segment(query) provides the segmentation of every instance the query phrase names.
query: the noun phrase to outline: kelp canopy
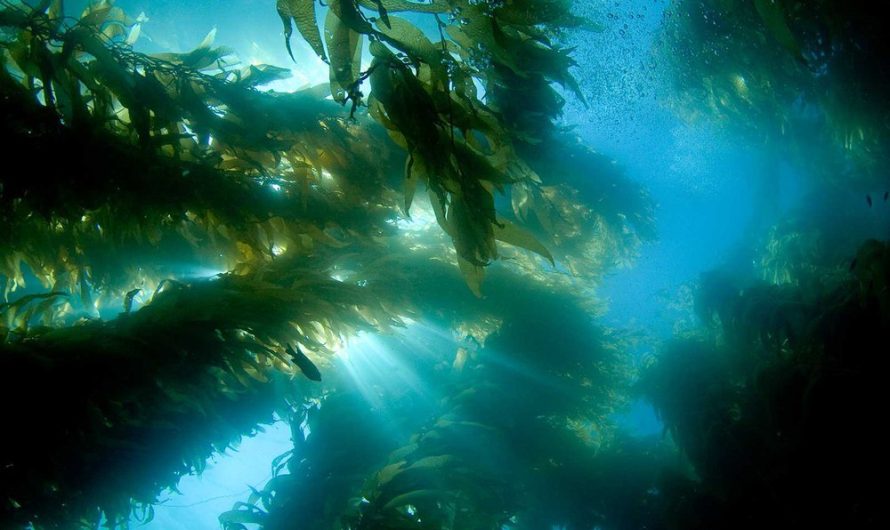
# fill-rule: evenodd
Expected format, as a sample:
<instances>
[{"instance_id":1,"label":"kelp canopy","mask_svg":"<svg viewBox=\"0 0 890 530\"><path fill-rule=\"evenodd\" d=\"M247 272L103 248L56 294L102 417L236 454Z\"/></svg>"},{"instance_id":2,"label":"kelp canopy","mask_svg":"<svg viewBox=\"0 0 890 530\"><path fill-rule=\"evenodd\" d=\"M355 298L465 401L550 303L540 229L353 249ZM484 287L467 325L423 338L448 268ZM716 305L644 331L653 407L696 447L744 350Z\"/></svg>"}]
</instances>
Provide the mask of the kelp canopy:
<instances>
[{"instance_id":1,"label":"kelp canopy","mask_svg":"<svg viewBox=\"0 0 890 530\"><path fill-rule=\"evenodd\" d=\"M644 373L640 384L695 469L694 476L676 475L658 485L663 495L665 528L833 527L876 528L885 526L888 518L874 481L890 466L875 417L881 412L886 357L880 354L890 320L887 283L890 278L890 255L887 244L870 239L857 252L855 270L838 281L820 288L777 285L733 277L722 271L702 276L696 302L696 310L710 326L667 343L659 360Z\"/></svg>"},{"instance_id":2,"label":"kelp canopy","mask_svg":"<svg viewBox=\"0 0 890 530\"><path fill-rule=\"evenodd\" d=\"M239 65L229 49L214 46L212 33L191 53L146 54L134 50L142 24L108 1L93 2L76 18L59 2L1 2L2 145L28 166L3 176L0 266L8 302L2 305L2 401L16 404L8 421L21 433L2 442L2 525L60 528L125 525L135 507L137 516L148 517L157 494L184 474L201 469L206 458L272 418L297 416L306 398L348 391L302 378L327 372L340 341L362 330L378 332L402 325L406 317L434 320L480 344L503 328L552 330L567 309L585 329L595 309L572 292L580 280L595 281L605 268L631 258L638 244L652 235L650 201L610 163L553 126L563 104L555 82L581 95L569 71L573 60L556 43L561 29L588 25L558 0L491 3L448 1L427 3L331 1L320 32L313 1L278 2L287 40L295 27L330 66L331 84L284 94L257 88L287 73L267 65ZM630 370L618 354L621 338L603 330L592 346L578 336L569 345L578 357L538 370L574 380L576 397L564 404L545 387L540 396L517 394L517 419L505 425L486 425L487 418L453 420L459 402L434 411L416 430L477 425L506 442L528 414L569 438L589 436L578 425L604 423ZM484 296L483 272L498 258L511 258L495 274L496 292L527 292L531 306L548 307L552 324ZM365 525L400 519L408 502L391 502L408 484L397 483L366 517ZM474 391L486 378L465 349L451 350L470 373L447 385ZM451 462L459 446L411 449L411 462ZM469 469L427 498L450 499L474 477L497 472ZM502 507L483 506L491 525L520 510L505 490ZM399 12L423 15L438 31L426 33ZM411 215L434 219L438 228L406 229ZM439 519L466 510L454 501ZM533 446L523 459L547 458ZM365 465L385 464L385 451ZM602 356L586 357L590 347L603 349ZM371 64L361 64L363 49L371 52ZM429 199L414 201L415 192L425 189ZM201 269L223 272L201 280ZM580 193L582 179L598 183ZM486 382L504 390L515 382ZM41 403L57 403L48 416ZM240 514L224 521L237 526Z\"/></svg>"},{"instance_id":3,"label":"kelp canopy","mask_svg":"<svg viewBox=\"0 0 890 530\"><path fill-rule=\"evenodd\" d=\"M565 97L585 101L565 36L598 28L564 0L277 0L284 49L292 59L298 38L328 67L328 83L287 92L268 90L288 69L239 62L235 51L216 45L214 30L191 52L145 53L139 45L144 17L132 17L110 1L96 0L76 14L60 0L0 1L0 140L10 159L25 162L0 180L0 278L0 394L13 434L0 440L0 528L114 528L151 519L159 494L276 418L289 422L294 449L270 461L273 477L218 516L224 529L635 529L885 527L879 492L869 485L887 469L878 425L885 360L876 353L889 326L890 250L879 240L861 241L860 219L813 203L781 218L777 210L753 223L744 261L704 274L691 291L685 327L663 343L638 331L609 329L594 291L608 271L630 264L654 232L653 201L613 163L559 125ZM680 115L711 117L729 133L771 149L763 171L750 177L766 198L775 198L779 161L790 158L822 192L850 185L875 191L886 167L886 104L881 29L866 8L833 2L678 0L671 4L656 47L674 82L665 99ZM615 413L639 398L651 404L665 425L663 436L635 438L620 425Z\"/></svg>"},{"instance_id":4,"label":"kelp canopy","mask_svg":"<svg viewBox=\"0 0 890 530\"><path fill-rule=\"evenodd\" d=\"M889 465L874 419L881 416L886 357L881 354L888 327L888 243L866 238L887 235L873 208L887 193L887 100L886 32L879 28L872 7L862 2L681 0L671 4L658 43L658 56L669 62L674 91L666 99L685 118L705 118L752 146L763 146L763 171L752 176L763 200L738 258L700 276L688 320L700 323L676 333L642 374L637 387L653 405L686 460L686 468L666 473L652 483L659 494L651 528L874 528L886 526L888 518L873 484ZM780 164L789 164L804 175L805 198L791 210L779 212ZM853 191L857 208L849 208L843 199Z\"/></svg>"},{"instance_id":5,"label":"kelp canopy","mask_svg":"<svg viewBox=\"0 0 890 530\"><path fill-rule=\"evenodd\" d=\"M881 50L887 49L887 35L869 3L857 2L778 0L677 0L669 7L657 48L659 59L669 63L675 90L667 97L672 107L690 119L710 117L722 126L743 135L756 146L765 146L787 156L821 179L864 188L886 182L888 101L885 95L890 76Z\"/></svg>"}]
</instances>

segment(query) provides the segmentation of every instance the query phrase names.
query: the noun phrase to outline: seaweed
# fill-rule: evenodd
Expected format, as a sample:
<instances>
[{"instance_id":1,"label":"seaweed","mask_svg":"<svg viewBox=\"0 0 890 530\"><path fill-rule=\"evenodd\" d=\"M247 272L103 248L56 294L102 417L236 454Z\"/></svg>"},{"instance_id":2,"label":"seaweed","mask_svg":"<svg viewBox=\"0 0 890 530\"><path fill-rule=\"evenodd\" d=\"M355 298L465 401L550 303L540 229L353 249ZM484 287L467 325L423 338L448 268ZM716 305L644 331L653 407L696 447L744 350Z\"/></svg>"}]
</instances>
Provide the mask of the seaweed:
<instances>
[{"instance_id":1,"label":"seaweed","mask_svg":"<svg viewBox=\"0 0 890 530\"><path fill-rule=\"evenodd\" d=\"M741 134L754 145L775 147L796 153L796 162L826 180L849 186L851 180L862 187L882 182L887 156L881 128L889 109L882 88L888 81L878 51L886 47L886 36L864 6L790 0L744 2L711 0L679 2L670 7L660 39L659 58L670 66L675 91L665 99L681 114L692 119L707 117L718 126ZM857 171L842 170L852 164Z\"/></svg>"},{"instance_id":2,"label":"seaweed","mask_svg":"<svg viewBox=\"0 0 890 530\"><path fill-rule=\"evenodd\" d=\"M415 315L443 315L453 329L472 329L480 338L495 331L497 319L483 297L482 271L494 265L515 272L496 279L496 292L559 285L557 299L572 289L572 280L542 272L539 262L571 255L571 247L554 253L547 233L495 206L517 183L543 194L547 170L532 170L528 137L510 124L529 123L534 111L491 107L476 94L476 83L498 83L483 63L489 59L518 78L498 87L501 94L528 94L527 82L546 98L554 94L550 81L571 86L569 51L553 45L539 24L584 25L554 1L530 19L528 2L495 9L480 3L420 2L333 2L322 41L331 67L331 84L290 93L263 91L262 85L287 73L271 65L241 65L232 50L215 44L213 31L192 51L151 55L134 51L144 20L131 18L109 2L93 2L77 17L66 16L61 2L0 3L0 103L3 145L31 167L7 173L0 187L0 272L5 282L2 331L3 400L19 403L10 414L21 435L3 442L3 524L49 528L91 527L104 517L109 526L125 526L132 514L149 520L156 495L186 474L200 472L206 459L271 420L271 414L298 415L302 401L337 389L333 352L341 341L362 331L385 333ZM294 22L303 36L318 45L310 2L278 3L287 30ZM642 200L629 208L644 213L649 206L644 194L603 168L579 164L559 172L619 182ZM399 225L423 206L439 224L420 240ZM394 14L406 10L436 19L438 41ZM640 241L587 232L582 238L614 247L636 247ZM256 510L242 506L247 514L228 515L223 521L234 528L256 519ZM616 348L604 354L624 384L625 374ZM375 60L364 72L357 57L367 41ZM611 235L627 226L619 215L604 213ZM550 107L535 118L546 128L559 112ZM588 200L569 191L559 202L565 207ZM558 407L558 398L542 390L542 407ZM527 72L518 57L527 52L535 57ZM426 184L430 201L414 196L419 184ZM608 397L607 383L586 392ZM495 15L493 24L461 24ZM571 379L571 362L558 370L561 377ZM600 274L609 264L601 260L588 274ZM42 399L21 400L39 390ZM353 102L348 116L339 105ZM55 407L48 419L43 402Z\"/></svg>"},{"instance_id":3,"label":"seaweed","mask_svg":"<svg viewBox=\"0 0 890 530\"><path fill-rule=\"evenodd\" d=\"M371 90L367 98L371 116L387 129L394 140L407 150L405 211L409 210L417 183L426 184L437 206L439 224L451 237L469 287L478 291L485 266L498 257L495 232L503 226L495 210L493 190L520 183L532 185L540 179L525 165L516 162L515 134L510 131L508 115L502 124L495 108L490 108L469 88L473 79L492 86L498 81L480 61L490 60L494 66L505 67L524 81L515 85L521 91L527 77L562 83L583 98L568 69L574 64L567 53L539 35L536 25L569 26L582 25L563 2L545 2L534 16L528 3L507 3L494 7L478 2L448 2L454 23L444 23L438 14L446 10L444 1L428 4L372 2L357 3L353 0L332 1L325 25L326 53L317 51L321 57L330 57L331 88L334 99L342 103L352 100L351 118L363 100L359 85L369 79ZM439 30L440 42L434 42L408 20L388 15L401 9L435 17ZM369 41L369 49L374 58L368 70L361 73L359 61L365 36ZM381 18L373 23L361 6L375 9ZM544 126L558 114L552 112L538 119ZM315 48L316 39L311 29L306 38ZM528 241L530 236L523 236L512 241ZM527 245L539 249L539 243Z\"/></svg>"},{"instance_id":4,"label":"seaweed","mask_svg":"<svg viewBox=\"0 0 890 530\"><path fill-rule=\"evenodd\" d=\"M625 352L631 337L596 325L581 299L571 293L529 283L518 289L514 272L492 270L484 301L454 288L462 280L447 265L422 262L417 271L406 271L405 283L418 292L420 326L448 326L460 340L429 344L429 358L419 358L398 345L399 337L388 339L386 349L416 371L423 384L422 393L391 390L377 400L364 396L346 412L340 402L363 387L347 380L341 381L330 410L324 399L304 430L301 422L293 423L295 447L287 457L289 472L274 479L247 505L238 503L221 518L232 521L258 513L252 520L264 528L285 528L297 521L308 528L339 526L354 528L495 528L505 525L528 528L560 524L580 529L606 520L591 504L600 492L587 494L575 488L593 473L608 473L613 451L619 451L608 415L623 404L633 374ZM360 412L371 405L384 426L360 420L358 437L339 434L368 413ZM363 382L366 387L388 384L367 373ZM335 432L315 427L323 418L326 425L337 425ZM383 446L375 446L378 437L394 432ZM389 421L400 421L400 429L388 427ZM443 396L431 402L425 395ZM652 477L645 476L631 490Z\"/></svg>"},{"instance_id":5,"label":"seaweed","mask_svg":"<svg viewBox=\"0 0 890 530\"><path fill-rule=\"evenodd\" d=\"M887 325L887 244L872 240L861 245L856 258L865 268L837 283L826 283L817 293L812 286L752 284L741 289L716 274L701 289L719 318L715 331L670 344L644 375L640 386L654 404L678 445L694 465L694 474L663 493L679 508L669 521L674 528L736 528L739 524L802 527L824 524L857 527L877 526L887 516L870 486L875 474L887 464L872 417L879 412L885 358L877 352Z\"/></svg>"},{"instance_id":6,"label":"seaweed","mask_svg":"<svg viewBox=\"0 0 890 530\"><path fill-rule=\"evenodd\" d=\"M322 354L331 332L346 332L345 324L370 329L375 312L358 299L336 299L336 281L329 279L296 287L280 286L258 277L229 276L189 284L167 282L145 307L112 320L87 322L68 327L20 330L2 344L3 399L8 403L39 391L41 399L9 410L9 419L22 433L3 441L3 471L4 523L33 524L48 528L69 528L78 524L90 527L102 513L112 526L127 522L132 504L151 505L162 488L174 487L180 476L203 469L205 458L259 429L257 423L271 423L272 410L286 412L312 390L288 381L296 369L285 355L286 340L292 340L294 328L301 330L300 342ZM42 412L47 404L51 404L50 416Z\"/></svg>"}]
</instances>

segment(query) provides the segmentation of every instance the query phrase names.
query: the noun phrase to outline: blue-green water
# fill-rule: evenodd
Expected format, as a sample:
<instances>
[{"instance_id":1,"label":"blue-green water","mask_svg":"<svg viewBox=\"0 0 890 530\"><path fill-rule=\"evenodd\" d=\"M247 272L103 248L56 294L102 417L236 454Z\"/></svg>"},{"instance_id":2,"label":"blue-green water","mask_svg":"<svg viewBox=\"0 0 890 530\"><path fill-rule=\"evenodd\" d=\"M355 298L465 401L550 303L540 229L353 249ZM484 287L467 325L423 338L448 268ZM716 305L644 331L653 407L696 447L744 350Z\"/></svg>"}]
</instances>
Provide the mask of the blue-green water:
<instances>
[{"instance_id":1,"label":"blue-green water","mask_svg":"<svg viewBox=\"0 0 890 530\"><path fill-rule=\"evenodd\" d=\"M887 470L874 433L888 314L890 207L885 158L888 108L872 28L855 8L836 12L793 1L570 1L573 13L598 23L597 31L571 29L541 37L530 27L509 25L501 37L569 51L583 102L569 84L547 79L564 101L551 141L493 134L458 130L458 139L482 154L501 141L521 146L510 152L541 174L541 197L572 197L547 223L541 209L525 219L510 188L491 202L501 220L528 225L557 256L523 239L521 245L551 260L511 254L489 266L478 299L472 273L462 282L454 262L462 259L459 222L438 220L454 232L438 230L434 202L418 191L410 218L402 213L403 166L425 167L433 189L437 159L418 138L435 134L444 153L455 140L454 123L409 124L393 109L415 93L405 89L392 100L379 96L386 120L358 104L356 123L347 119L351 105L323 107L345 131L302 136L267 159L251 143L287 137L277 128L259 140L227 137L225 118L207 133L229 160L249 161L245 179L293 205L311 189L347 206L329 220L314 221L305 203L294 220L268 211L250 213L244 230L210 205L196 255L167 259L161 270L183 282L178 306L194 331L208 322L212 345L252 340L249 360L275 367L268 345L289 347L283 372L226 364L241 385L268 390L236 420L201 411L193 425L216 424L206 442L171 420L171 439L146 441L147 447L194 447L212 453L201 473L185 473L174 489L156 478L152 521L132 526L161 529L272 528L486 528L499 529L805 528L820 520L840 528L874 528L886 519L867 480ZM329 81L328 66L295 30L288 57L280 18L271 0L194 1L119 0L114 4L142 22L135 53L189 52L213 31L215 44L233 48L240 66L270 64L290 69L292 76L257 88L285 94ZM142 293L101 284L95 263L79 286L76 314L110 322L110 337L128 337L143 310L161 306L169 292L139 269ZM295 290L322 283L306 271L314 267L350 290L357 303L332 288L317 298L284 295L271 304L249 298L208 298L216 311L261 307L270 314L227 328L189 295L250 276L250 293L269 298L272 284ZM13 329L14 313L3 328L12 368L36 346L35 359L52 358L54 342ZM393 139L350 174L351 157L379 141L359 136L369 117L390 128ZM484 68L471 83L502 125L514 117ZM133 400L205 403L164 379L171 374L159 368L156 384ZM373 208L388 209L387 232L370 236L347 224L350 214ZM361 49L362 97L383 91L373 72L382 55ZM99 380L83 400L113 430ZM440 34L433 16L420 13L405 18L438 45ZM521 109L534 107L540 92L521 92L537 73L515 76ZM40 268L28 260L20 293L40 293ZM385 198L373 194L375 164L390 172ZM294 323L314 310L333 333ZM203 108L224 118L235 101L221 98ZM7 514L15 514L27 500L10 485ZM448 97L438 108L451 121L462 99ZM436 92L420 67L402 64L389 72L411 72ZM367 301L355 293L381 286L393 294ZM322 382L316 383L299 357L322 366ZM378 22L375 44L398 50ZM241 442L220 451L215 438L232 434ZM633 217L651 211L654 237ZM99 215L70 198L78 219ZM182 331L183 352L205 345ZM377 311L398 313L395 327L377 320ZM276 318L282 318L296 339L281 340ZM127 250L102 250L97 260L118 260ZM75 241L72 254L90 259L93 249ZM275 312L289 303L300 310L289 321ZM89 2L65 2L66 13L77 14ZM440 20L473 28L452 11ZM303 154L311 185L297 179ZM445 186L452 202L472 193ZM266 425L259 432L244 431L241 421ZM272 217L295 224L260 228ZM589 207L577 227L565 220ZM219 389L235 388L214 370ZM366 4L364 22L381 15ZM10 254L37 252L9 244ZM474 202L470 217L488 215ZM408 116L425 112L415 99ZM51 496L70 485L50 483ZM145 321L166 323L163 311ZM544 131L549 117L533 113ZM504 184L480 177L495 191ZM465 64L481 59L455 54Z\"/></svg>"}]
</instances>

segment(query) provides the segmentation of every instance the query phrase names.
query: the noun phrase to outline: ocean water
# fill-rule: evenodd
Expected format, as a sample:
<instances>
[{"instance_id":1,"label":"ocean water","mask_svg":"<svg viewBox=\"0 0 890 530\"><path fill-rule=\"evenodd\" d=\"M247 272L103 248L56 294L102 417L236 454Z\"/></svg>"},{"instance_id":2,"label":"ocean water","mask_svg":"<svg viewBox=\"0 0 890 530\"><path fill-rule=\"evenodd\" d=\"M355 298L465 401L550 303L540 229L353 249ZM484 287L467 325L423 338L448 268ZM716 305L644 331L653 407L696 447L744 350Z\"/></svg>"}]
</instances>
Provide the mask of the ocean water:
<instances>
[{"instance_id":1,"label":"ocean water","mask_svg":"<svg viewBox=\"0 0 890 530\"><path fill-rule=\"evenodd\" d=\"M598 27L538 35L536 29L494 25L497 37L566 50L583 101L569 84L548 80L564 103L543 143L516 134L510 156L522 158L542 177L540 197L569 204L544 223L543 209L524 216L513 211L509 190L492 201L501 220L527 226L543 243L516 236L533 253L504 251L488 268L480 287L458 271L456 255L421 184L409 217L400 210L405 152L432 169L436 157L414 142L395 110L401 101L414 113L426 112L407 89L381 104L401 132L380 149L360 133L374 114L359 105L352 123L349 104L316 107L333 115L320 136L296 136L296 147L267 159L252 145L287 137L227 138L229 99L200 107L217 115L207 146L231 143L225 156L261 167L237 166L245 203L255 182L273 197L266 211L251 210L235 198L201 199L157 225L201 221L195 251L149 258L125 289L102 280L98 263L126 263L128 231L100 250L71 235L71 254L86 262L68 320L49 326L93 330L73 340L70 366L102 373L127 351L151 351L138 326L160 325L164 348L188 360L167 369L160 361L139 361L120 389L99 378L69 383L52 368L69 335L15 329L17 305L2 306L8 402L32 376L74 395L69 410L98 410L98 446L73 426L54 432L55 417L32 405L7 404L31 431L61 438L49 446L48 466L28 452L28 431L9 445L2 528L73 528L108 523L108 506L89 503L133 488L132 527L155 530L330 529L612 529L882 527L887 518L871 481L888 469L878 430L885 335L890 327L890 273L886 64L866 5L834 9L795 1L651 0L515 0L542 13L563 3ZM330 81L328 66L295 29L290 57L273 0L118 0L113 4L141 23L134 53L186 53L212 33L214 44L232 48L241 66L271 64L292 73L254 90L284 95ZM31 215L8 215L4 254L26 263L18 296L59 290L38 265L66 252L64 214L84 221L99 211L73 197L58 200L75 214L46 206L47 230L32 238L55 245L46 259L25 235ZM537 71L513 77L521 94L512 101L482 80L493 63L455 54L462 61L482 61L471 86L508 121L537 105L541 92L521 92ZM296 160L304 155L312 190L346 206L313 229ZM0 197L10 213L26 207L42 191L10 179ZM441 26L475 28L471 10L515 5L511 0L467 3L466 12L444 11ZM130 215L127 202L108 190L110 211L101 222L110 233ZM438 45L440 27L430 14L411 13L403 20ZM457 136L482 152L503 139L480 129ZM297 197L305 201L293 224L265 225ZM17 49L5 30L3 68L19 77ZM365 217L374 237L351 225L353 213L375 208L391 218ZM365 45L358 66L372 76L378 60ZM149 260L175 282L148 281ZM156 399L176 405L163 418L151 417ZM256 371L235 356L244 343L251 363L270 363ZM158 149L166 158L191 165L188 154ZM187 354L224 351L225 364ZM174 372L214 365L179 383ZM64 13L78 15L89 2L67 1ZM379 15L371 1L362 3L364 21ZM320 21L339 0L316 6ZM197 448L191 461L177 457L180 448ZM90 475L99 461L121 466ZM383 197L367 190L382 183L391 187ZM310 288L335 279L316 299ZM374 77L358 86L373 97ZM549 118L531 112L543 132ZM287 351L277 365L269 348ZM517 71L535 58L519 54ZM52 452L69 443L81 453ZM397 312L395 326L377 316ZM147 220L164 208L137 212Z\"/></svg>"}]
</instances>

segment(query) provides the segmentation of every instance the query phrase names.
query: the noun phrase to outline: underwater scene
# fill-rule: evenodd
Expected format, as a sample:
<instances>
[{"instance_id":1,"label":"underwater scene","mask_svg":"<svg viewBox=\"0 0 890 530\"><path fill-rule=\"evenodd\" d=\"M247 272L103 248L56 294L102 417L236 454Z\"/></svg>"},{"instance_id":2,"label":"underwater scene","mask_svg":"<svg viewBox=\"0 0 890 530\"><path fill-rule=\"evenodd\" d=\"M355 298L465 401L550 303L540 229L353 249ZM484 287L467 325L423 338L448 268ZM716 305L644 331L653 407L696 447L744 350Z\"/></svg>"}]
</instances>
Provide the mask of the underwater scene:
<instances>
[{"instance_id":1,"label":"underwater scene","mask_svg":"<svg viewBox=\"0 0 890 530\"><path fill-rule=\"evenodd\" d=\"M0 0L0 290L0 404L0 530L133 529L160 530L568 530L872 529L890 524L883 480L890 474L886 426L890 301L890 38L878 1L827 0Z\"/></svg>"}]
</instances>

